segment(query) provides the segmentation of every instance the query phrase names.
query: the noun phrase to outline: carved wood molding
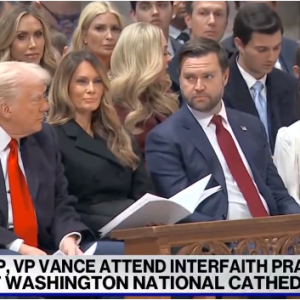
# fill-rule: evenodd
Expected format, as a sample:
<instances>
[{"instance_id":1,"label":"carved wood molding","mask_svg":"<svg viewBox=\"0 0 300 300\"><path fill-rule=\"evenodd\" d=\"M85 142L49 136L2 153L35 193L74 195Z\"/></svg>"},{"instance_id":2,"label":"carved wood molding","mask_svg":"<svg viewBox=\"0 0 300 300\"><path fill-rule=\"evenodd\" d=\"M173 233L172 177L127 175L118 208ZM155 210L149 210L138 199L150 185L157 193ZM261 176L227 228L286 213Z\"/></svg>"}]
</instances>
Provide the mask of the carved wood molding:
<instances>
[{"instance_id":1,"label":"carved wood molding","mask_svg":"<svg viewBox=\"0 0 300 300\"><path fill-rule=\"evenodd\" d=\"M296 255L300 255L300 234L289 234L284 236L276 237L260 237L242 238L235 241L215 240L211 240L195 242L183 245L181 249L175 254L180 255L287 255L291 254Z\"/></svg>"}]
</instances>

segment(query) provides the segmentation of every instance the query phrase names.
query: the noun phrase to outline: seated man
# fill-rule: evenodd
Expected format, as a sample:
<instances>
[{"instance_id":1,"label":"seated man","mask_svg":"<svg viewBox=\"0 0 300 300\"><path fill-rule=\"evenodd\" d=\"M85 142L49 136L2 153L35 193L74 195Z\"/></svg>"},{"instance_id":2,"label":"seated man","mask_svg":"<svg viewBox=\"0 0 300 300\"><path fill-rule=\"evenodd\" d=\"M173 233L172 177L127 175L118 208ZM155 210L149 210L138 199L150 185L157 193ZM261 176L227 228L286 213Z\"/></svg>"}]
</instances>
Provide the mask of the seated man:
<instances>
[{"instance_id":1,"label":"seated man","mask_svg":"<svg viewBox=\"0 0 300 300\"><path fill-rule=\"evenodd\" d=\"M267 133L271 151L273 154L277 134L279 129L284 126L289 126L299 120L299 104L297 101L298 83L296 79L291 75L281 71L274 67L279 56L282 43L283 26L279 17L271 8L264 3L249 3L241 8L235 18L233 29L233 35L238 52L231 57L229 64L229 78L224 92L223 99L225 106L234 109L259 117L265 127ZM295 54L292 55L294 60Z\"/></svg>"},{"instance_id":2,"label":"seated man","mask_svg":"<svg viewBox=\"0 0 300 300\"><path fill-rule=\"evenodd\" d=\"M229 75L227 54L217 42L211 39L201 38L189 42L184 45L179 56L180 86L187 103L176 113L149 133L146 143L146 161L159 195L165 197L170 197L208 175L212 173L210 187L220 185L222 190L208 198L199 205L195 213L181 222L195 222L226 219L230 220L300 213L300 207L288 193L273 163L265 129L259 118L254 116L230 109L225 107L222 98L225 86Z\"/></svg>"},{"instance_id":3,"label":"seated man","mask_svg":"<svg viewBox=\"0 0 300 300\"><path fill-rule=\"evenodd\" d=\"M293 67L294 59L298 43L291 39L282 36L282 42L279 56L276 62L274 67L290 74L290 75L294 75L293 72ZM230 57L237 53L238 50L235 44L233 35L232 35L220 42L227 52ZM278 1L235 1L235 6L238 11L246 5L252 2L262 2L269 6L273 10L277 13L278 7ZM252 16L257 20L259 19L255 16ZM273 21L269 18L268 21L271 22ZM266 26L261 24L261 26L266 28ZM272 26L271 23L269 25L270 28ZM249 22L248 20L245 22Z\"/></svg>"},{"instance_id":4,"label":"seated man","mask_svg":"<svg viewBox=\"0 0 300 300\"><path fill-rule=\"evenodd\" d=\"M0 67L0 158L1 165L0 182L0 255L20 254L25 255L44 255L53 253L59 249L66 255L80 255L90 242L95 240L94 236L82 222L75 210L76 198L68 196L67 183L60 157L60 153L56 145L54 132L49 125L43 123L44 114L48 109L48 105L44 97L46 85L50 83L50 77L46 70L37 65L19 62L1 62ZM124 248L122 242L101 242L95 254L123 254Z\"/></svg>"},{"instance_id":5,"label":"seated man","mask_svg":"<svg viewBox=\"0 0 300 300\"><path fill-rule=\"evenodd\" d=\"M205 37L213 39L219 42L222 38L225 32L228 22L230 11L229 5L228 1L186 1L186 10L185 21L188 27L191 32L191 39L197 39L201 37ZM171 87L174 92L179 93L180 105L184 104L184 100L180 92L179 76L178 71L178 51L169 64L168 69L168 73L172 82L172 87Z\"/></svg>"}]
</instances>

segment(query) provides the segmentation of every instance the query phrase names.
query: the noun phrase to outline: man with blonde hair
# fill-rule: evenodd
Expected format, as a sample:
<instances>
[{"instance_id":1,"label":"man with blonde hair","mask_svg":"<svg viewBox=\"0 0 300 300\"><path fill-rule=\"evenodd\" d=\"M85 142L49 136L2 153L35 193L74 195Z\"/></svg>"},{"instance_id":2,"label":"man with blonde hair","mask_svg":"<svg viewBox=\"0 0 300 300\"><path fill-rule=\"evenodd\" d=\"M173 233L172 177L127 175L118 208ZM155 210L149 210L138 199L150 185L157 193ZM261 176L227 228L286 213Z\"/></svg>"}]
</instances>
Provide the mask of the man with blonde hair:
<instances>
[{"instance_id":1,"label":"man with blonde hair","mask_svg":"<svg viewBox=\"0 0 300 300\"><path fill-rule=\"evenodd\" d=\"M20 254L25 255L44 255L53 253L59 249L66 255L76 255L82 253L78 245L82 241L90 242L94 240L92 233L81 221L74 208L77 199L68 195L67 190L67 182L56 143L54 133L50 125L43 123L44 114L48 109L48 104L44 95L51 78L47 71L37 65L19 62L1 62L0 67L0 172L0 255Z\"/></svg>"}]
</instances>

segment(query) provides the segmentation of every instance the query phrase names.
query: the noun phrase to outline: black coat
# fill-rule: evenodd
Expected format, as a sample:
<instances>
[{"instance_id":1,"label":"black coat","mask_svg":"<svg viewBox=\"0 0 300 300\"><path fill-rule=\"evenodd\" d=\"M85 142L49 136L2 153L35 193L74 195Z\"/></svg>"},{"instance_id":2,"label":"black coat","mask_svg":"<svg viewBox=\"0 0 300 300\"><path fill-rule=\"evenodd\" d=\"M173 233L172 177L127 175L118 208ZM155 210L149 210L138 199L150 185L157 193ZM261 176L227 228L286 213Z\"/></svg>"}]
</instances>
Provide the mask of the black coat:
<instances>
[{"instance_id":1,"label":"black coat","mask_svg":"<svg viewBox=\"0 0 300 300\"><path fill-rule=\"evenodd\" d=\"M148 192L153 193L152 183L145 168L142 158L139 167L134 171L128 167L124 167L107 147L105 139L99 138L93 138L89 135L74 121L70 121L62 126L54 126L58 136L58 142L61 153L67 179L69 183L69 193L76 196L78 199L77 210L81 216L82 220L93 232L97 232L102 227L141 197ZM139 149L135 148L135 152L141 157Z\"/></svg>"}]
</instances>

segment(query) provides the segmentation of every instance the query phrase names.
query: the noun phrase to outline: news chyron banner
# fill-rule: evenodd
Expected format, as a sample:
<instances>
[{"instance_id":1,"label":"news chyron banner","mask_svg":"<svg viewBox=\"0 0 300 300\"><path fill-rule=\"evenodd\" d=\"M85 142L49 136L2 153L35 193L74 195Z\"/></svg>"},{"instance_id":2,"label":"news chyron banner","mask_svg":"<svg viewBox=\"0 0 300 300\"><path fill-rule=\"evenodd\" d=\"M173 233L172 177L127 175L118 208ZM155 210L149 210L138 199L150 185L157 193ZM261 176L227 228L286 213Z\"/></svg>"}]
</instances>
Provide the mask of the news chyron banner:
<instances>
[{"instance_id":1,"label":"news chyron banner","mask_svg":"<svg viewBox=\"0 0 300 300\"><path fill-rule=\"evenodd\" d=\"M0 296L93 296L170 296L175 295L206 296L258 296L286 295L300 296L300 261L298 256L169 256L163 256L78 256L74 257L62 256L43 256L39 257L15 256L1 256L0 263Z\"/></svg>"}]
</instances>

